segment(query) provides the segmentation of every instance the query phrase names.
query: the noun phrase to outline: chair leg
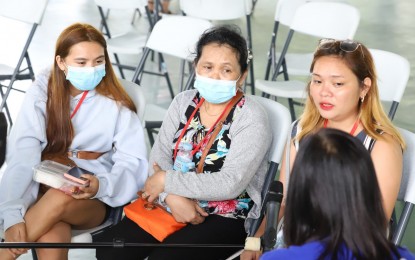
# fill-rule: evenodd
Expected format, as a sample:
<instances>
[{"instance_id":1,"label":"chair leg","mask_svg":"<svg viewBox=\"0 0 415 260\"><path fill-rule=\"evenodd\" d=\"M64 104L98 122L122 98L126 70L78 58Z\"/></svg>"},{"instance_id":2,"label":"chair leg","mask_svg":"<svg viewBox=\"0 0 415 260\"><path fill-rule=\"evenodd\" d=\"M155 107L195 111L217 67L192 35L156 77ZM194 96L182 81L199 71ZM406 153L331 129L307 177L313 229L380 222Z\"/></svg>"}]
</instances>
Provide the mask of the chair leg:
<instances>
[{"instance_id":1,"label":"chair leg","mask_svg":"<svg viewBox=\"0 0 415 260\"><path fill-rule=\"evenodd\" d=\"M289 98L288 100L290 112L292 121L294 122L296 119L295 111L294 107L294 103L293 99Z\"/></svg>"},{"instance_id":2,"label":"chair leg","mask_svg":"<svg viewBox=\"0 0 415 260\"><path fill-rule=\"evenodd\" d=\"M398 225L395 231L394 232L392 240L392 243L396 245L400 245L401 242L405 232L407 226L411 215L413 210L414 204L413 204L409 202L405 202L405 205L402 211L402 213L400 217Z\"/></svg>"},{"instance_id":3,"label":"chair leg","mask_svg":"<svg viewBox=\"0 0 415 260\"><path fill-rule=\"evenodd\" d=\"M38 260L37 254L35 249L33 247L31 250L33 260Z\"/></svg>"},{"instance_id":4,"label":"chair leg","mask_svg":"<svg viewBox=\"0 0 415 260\"><path fill-rule=\"evenodd\" d=\"M120 74L121 78L124 79L125 79L125 78L122 67L121 68L120 63L118 55L115 53L114 52L114 56L116 63L116 64L118 67Z\"/></svg>"},{"instance_id":5,"label":"chair leg","mask_svg":"<svg viewBox=\"0 0 415 260\"><path fill-rule=\"evenodd\" d=\"M185 70L186 62L185 60L181 60L180 62L180 66L179 81L179 86L180 86L179 90L181 93L184 89L184 87L183 83L184 85Z\"/></svg>"},{"instance_id":6,"label":"chair leg","mask_svg":"<svg viewBox=\"0 0 415 260\"><path fill-rule=\"evenodd\" d=\"M254 95L255 95L255 81L254 74L253 61L251 61L250 68L250 78L251 94Z\"/></svg>"},{"instance_id":7,"label":"chair leg","mask_svg":"<svg viewBox=\"0 0 415 260\"><path fill-rule=\"evenodd\" d=\"M13 124L11 116L10 111L7 104L7 100L5 100L4 103L3 109L4 108L6 113L7 119L9 123L10 128L11 128ZM8 97L5 97L3 90L3 85L0 85L0 94L3 100L4 99ZM7 86L10 87L11 89L11 86Z\"/></svg>"},{"instance_id":8,"label":"chair leg","mask_svg":"<svg viewBox=\"0 0 415 260\"><path fill-rule=\"evenodd\" d=\"M248 13L246 16L247 29L248 47L252 52L252 38L251 21L250 16ZM255 84L254 67L254 63L252 58L250 61L249 70L250 68L250 78L251 94L254 95L255 95Z\"/></svg>"},{"instance_id":9,"label":"chair leg","mask_svg":"<svg viewBox=\"0 0 415 260\"><path fill-rule=\"evenodd\" d=\"M166 79L169 91L172 99L174 99L174 93L171 82L169 75L167 71L166 64L163 56L160 52L159 55L159 56L161 67L161 71Z\"/></svg>"},{"instance_id":10,"label":"chair leg","mask_svg":"<svg viewBox=\"0 0 415 260\"><path fill-rule=\"evenodd\" d=\"M146 128L148 137L149 138L150 146L152 147L154 143L154 139L152 129L150 128Z\"/></svg>"},{"instance_id":11,"label":"chair leg","mask_svg":"<svg viewBox=\"0 0 415 260\"><path fill-rule=\"evenodd\" d=\"M27 64L27 69L29 70L29 74L32 81L36 80L35 79L35 76L31 62L27 51L25 55L25 56Z\"/></svg>"},{"instance_id":12,"label":"chair leg","mask_svg":"<svg viewBox=\"0 0 415 260\"><path fill-rule=\"evenodd\" d=\"M142 15L142 14L139 8L136 8L133 14L132 21L131 20L131 25L134 25L134 22L136 18L136 14L138 14L139 19Z\"/></svg>"},{"instance_id":13,"label":"chair leg","mask_svg":"<svg viewBox=\"0 0 415 260\"><path fill-rule=\"evenodd\" d=\"M392 236L397 229L397 224L398 222L396 212L396 206L393 210L391 218L390 225L389 224L390 230L389 239L392 239Z\"/></svg>"}]
</instances>

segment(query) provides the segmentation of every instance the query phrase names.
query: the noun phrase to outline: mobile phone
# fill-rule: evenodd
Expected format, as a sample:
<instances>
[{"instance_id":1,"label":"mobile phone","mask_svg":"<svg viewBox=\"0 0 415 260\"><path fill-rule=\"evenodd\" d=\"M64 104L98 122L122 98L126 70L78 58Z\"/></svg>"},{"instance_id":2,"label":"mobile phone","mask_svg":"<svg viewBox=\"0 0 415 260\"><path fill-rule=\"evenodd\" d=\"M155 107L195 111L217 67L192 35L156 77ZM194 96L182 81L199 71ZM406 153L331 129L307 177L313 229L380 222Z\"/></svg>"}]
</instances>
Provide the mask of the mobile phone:
<instances>
[{"instance_id":1,"label":"mobile phone","mask_svg":"<svg viewBox=\"0 0 415 260\"><path fill-rule=\"evenodd\" d=\"M64 173L64 177L75 182L79 183L83 185L88 185L89 180L80 176L83 174L89 174L93 175L94 173L91 172L82 168L76 166L72 168L66 173Z\"/></svg>"}]
</instances>

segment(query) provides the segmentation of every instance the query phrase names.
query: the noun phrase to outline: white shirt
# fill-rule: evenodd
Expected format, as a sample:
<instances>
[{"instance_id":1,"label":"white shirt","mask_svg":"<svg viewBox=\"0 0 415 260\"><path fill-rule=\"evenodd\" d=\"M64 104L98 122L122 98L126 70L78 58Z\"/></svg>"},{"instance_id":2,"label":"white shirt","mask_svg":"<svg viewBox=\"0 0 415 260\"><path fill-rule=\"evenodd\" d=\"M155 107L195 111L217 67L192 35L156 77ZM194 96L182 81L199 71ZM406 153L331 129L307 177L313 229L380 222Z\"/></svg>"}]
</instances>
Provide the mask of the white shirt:
<instances>
[{"instance_id":1,"label":"white shirt","mask_svg":"<svg viewBox=\"0 0 415 260\"><path fill-rule=\"evenodd\" d=\"M136 197L136 192L142 188L148 176L148 164L143 129L137 114L111 99L99 94L94 91L90 91L72 120L75 133L70 150L90 151L106 153L95 160L86 160L71 158L78 166L94 173L99 180L99 189L95 197L113 207L123 205ZM8 138L6 160L7 166L0 184L0 229L4 230L17 223L24 222L23 218L29 206L34 203L38 195L39 184L33 181L33 166L40 163L41 153L47 143L45 126L46 122L46 106L48 77L49 71L43 71L26 93L25 98L16 121ZM71 99L71 111L75 108L82 94Z\"/></svg>"}]
</instances>

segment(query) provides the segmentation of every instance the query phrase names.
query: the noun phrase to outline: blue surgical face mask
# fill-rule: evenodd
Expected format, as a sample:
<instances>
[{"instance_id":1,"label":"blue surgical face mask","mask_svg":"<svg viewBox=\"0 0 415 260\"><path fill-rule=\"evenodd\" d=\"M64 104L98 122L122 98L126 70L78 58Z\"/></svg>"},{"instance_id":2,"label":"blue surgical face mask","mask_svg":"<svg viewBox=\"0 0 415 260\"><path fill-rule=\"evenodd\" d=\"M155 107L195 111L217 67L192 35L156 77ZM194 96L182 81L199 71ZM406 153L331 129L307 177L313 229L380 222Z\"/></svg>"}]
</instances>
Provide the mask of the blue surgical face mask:
<instances>
[{"instance_id":1,"label":"blue surgical face mask","mask_svg":"<svg viewBox=\"0 0 415 260\"><path fill-rule=\"evenodd\" d=\"M201 76L197 74L195 79L194 88L196 88L204 99L210 103L217 104L226 102L236 95L236 84L240 77L236 80L219 80Z\"/></svg>"},{"instance_id":2,"label":"blue surgical face mask","mask_svg":"<svg viewBox=\"0 0 415 260\"><path fill-rule=\"evenodd\" d=\"M68 66L65 64L67 68L68 72L66 74L66 79L70 81L73 86L79 90L83 91L87 91L95 89L97 85L101 82L102 78L106 75L105 64L103 64L93 67L78 67Z\"/></svg>"}]
</instances>

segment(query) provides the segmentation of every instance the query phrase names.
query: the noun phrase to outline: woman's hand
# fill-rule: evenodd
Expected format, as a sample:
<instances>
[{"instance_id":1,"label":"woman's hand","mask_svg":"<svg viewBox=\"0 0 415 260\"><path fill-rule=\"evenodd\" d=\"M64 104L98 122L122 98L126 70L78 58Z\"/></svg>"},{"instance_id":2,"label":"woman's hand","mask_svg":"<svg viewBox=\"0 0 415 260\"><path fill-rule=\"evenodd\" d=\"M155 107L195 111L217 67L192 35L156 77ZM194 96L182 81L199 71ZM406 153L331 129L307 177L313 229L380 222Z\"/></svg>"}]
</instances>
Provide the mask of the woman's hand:
<instances>
[{"instance_id":1,"label":"woman's hand","mask_svg":"<svg viewBox=\"0 0 415 260\"><path fill-rule=\"evenodd\" d=\"M244 250L240 256L240 259L243 260L258 260L260 258L261 254L261 252L260 251L256 251Z\"/></svg>"},{"instance_id":2,"label":"woman's hand","mask_svg":"<svg viewBox=\"0 0 415 260\"><path fill-rule=\"evenodd\" d=\"M26 226L24 222L21 222L10 227L6 230L4 234L5 242L27 242L26 230ZM25 248L12 248L8 249L8 251L14 257L12 258L16 258L22 254L26 253L29 250Z\"/></svg>"},{"instance_id":3,"label":"woman's hand","mask_svg":"<svg viewBox=\"0 0 415 260\"><path fill-rule=\"evenodd\" d=\"M166 172L161 169L156 162L153 166L154 170L154 174L148 178L144 186L144 191L143 193L145 197L149 202L153 202L159 195L160 193L164 191L165 183L165 178Z\"/></svg>"},{"instance_id":4,"label":"woman's hand","mask_svg":"<svg viewBox=\"0 0 415 260\"><path fill-rule=\"evenodd\" d=\"M74 194L72 194L72 197L76 199L89 199L94 197L98 191L99 187L99 182L98 178L93 175L89 174L82 174L81 177L88 179L89 183L90 184L86 187L79 187L79 191L81 192Z\"/></svg>"},{"instance_id":5,"label":"woman's hand","mask_svg":"<svg viewBox=\"0 0 415 260\"><path fill-rule=\"evenodd\" d=\"M173 216L177 222L186 223L190 223L196 225L204 222L205 218L209 215L194 201L177 195L169 194L166 198L166 202L170 208Z\"/></svg>"}]
</instances>

